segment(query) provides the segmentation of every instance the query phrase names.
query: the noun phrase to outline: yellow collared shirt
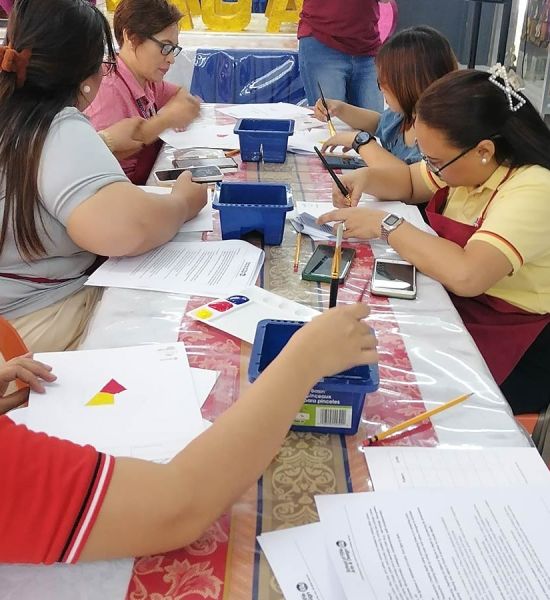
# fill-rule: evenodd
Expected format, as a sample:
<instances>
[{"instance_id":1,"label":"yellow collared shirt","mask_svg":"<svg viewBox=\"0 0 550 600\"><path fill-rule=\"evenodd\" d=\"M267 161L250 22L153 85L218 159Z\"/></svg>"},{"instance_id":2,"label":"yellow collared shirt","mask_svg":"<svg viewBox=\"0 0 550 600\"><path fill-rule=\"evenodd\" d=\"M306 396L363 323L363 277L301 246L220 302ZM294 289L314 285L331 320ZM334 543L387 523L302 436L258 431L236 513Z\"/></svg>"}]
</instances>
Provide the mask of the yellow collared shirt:
<instances>
[{"instance_id":1,"label":"yellow collared shirt","mask_svg":"<svg viewBox=\"0 0 550 600\"><path fill-rule=\"evenodd\" d=\"M512 273L487 290L487 294L504 300L527 311L541 314L550 313L550 171L536 164L515 169L503 183L509 168L501 165L482 185L475 188L462 187L450 188L448 201L444 211L445 216L456 221L473 225L482 214L498 186L498 191L486 211L484 220L480 228L470 239L488 243L502 252L512 264ZM422 162L421 171L424 181L434 193L446 184L428 171L426 165Z\"/></svg>"}]
</instances>

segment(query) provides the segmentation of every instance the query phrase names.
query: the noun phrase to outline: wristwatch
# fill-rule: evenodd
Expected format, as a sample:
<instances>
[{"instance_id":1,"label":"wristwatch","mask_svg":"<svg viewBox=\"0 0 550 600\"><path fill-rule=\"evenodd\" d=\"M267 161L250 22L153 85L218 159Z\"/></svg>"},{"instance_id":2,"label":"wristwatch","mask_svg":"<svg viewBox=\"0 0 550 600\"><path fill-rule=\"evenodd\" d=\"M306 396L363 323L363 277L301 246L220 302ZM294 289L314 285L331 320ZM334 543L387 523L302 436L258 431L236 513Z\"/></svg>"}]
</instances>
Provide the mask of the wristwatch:
<instances>
[{"instance_id":1,"label":"wristwatch","mask_svg":"<svg viewBox=\"0 0 550 600\"><path fill-rule=\"evenodd\" d=\"M380 238L387 243L389 234L394 231L404 222L404 218L398 216L394 214L387 214L381 222L381 231Z\"/></svg>"},{"instance_id":2,"label":"wristwatch","mask_svg":"<svg viewBox=\"0 0 550 600\"><path fill-rule=\"evenodd\" d=\"M375 136L368 132L364 131L359 131L356 135L352 143L352 149L358 152L360 147L364 145L369 143L371 140L375 140Z\"/></svg>"}]
</instances>

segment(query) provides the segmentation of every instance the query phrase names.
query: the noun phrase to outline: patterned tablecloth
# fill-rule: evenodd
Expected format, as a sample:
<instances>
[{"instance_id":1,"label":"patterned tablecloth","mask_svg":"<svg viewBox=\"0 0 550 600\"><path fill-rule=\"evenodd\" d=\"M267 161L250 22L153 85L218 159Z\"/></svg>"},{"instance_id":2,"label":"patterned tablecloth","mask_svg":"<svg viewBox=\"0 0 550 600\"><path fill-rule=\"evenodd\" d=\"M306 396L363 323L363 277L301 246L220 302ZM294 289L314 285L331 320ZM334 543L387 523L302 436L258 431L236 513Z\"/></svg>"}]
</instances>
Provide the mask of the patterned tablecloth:
<instances>
[{"instance_id":1,"label":"patterned tablecloth","mask_svg":"<svg viewBox=\"0 0 550 600\"><path fill-rule=\"evenodd\" d=\"M372 490L365 458L359 449L360 441L384 424L395 424L424 410L433 401L438 403L459 394L466 386L475 391L477 400L407 434L392 438L391 444L432 446L442 443L449 445L528 445L527 440L517 427L475 347L440 285L420 275L418 299L414 302L371 297L368 290L376 245L355 245L357 253L350 274L339 296L339 302L368 302L372 307L371 323L379 339L381 384L378 392L368 396L357 436L341 436L290 432L283 447L262 478L198 542L176 552L136 559L127 594L129 600L279 599L283 597L255 540L258 533L304 524L317 520L314 498L316 494ZM179 339L187 344L191 365L222 372L203 410L205 418L213 420L234 402L248 384L246 377L250 345L224 333L182 316L190 309L208 300L203 298L113 289L106 291L87 347ZM285 165L244 163L238 173L230 176L233 180L291 182L295 200L326 201L330 208L331 182L316 157L288 155ZM266 262L258 284L288 298L321 310L328 305L328 286L302 280L293 270L295 234L288 221L282 246L266 247ZM300 257L303 268L315 245L305 237ZM215 232L203 235L204 239L219 239L219 223L215 215ZM157 166L167 165L171 151L164 149ZM225 118L210 107L204 120Z\"/></svg>"}]
</instances>

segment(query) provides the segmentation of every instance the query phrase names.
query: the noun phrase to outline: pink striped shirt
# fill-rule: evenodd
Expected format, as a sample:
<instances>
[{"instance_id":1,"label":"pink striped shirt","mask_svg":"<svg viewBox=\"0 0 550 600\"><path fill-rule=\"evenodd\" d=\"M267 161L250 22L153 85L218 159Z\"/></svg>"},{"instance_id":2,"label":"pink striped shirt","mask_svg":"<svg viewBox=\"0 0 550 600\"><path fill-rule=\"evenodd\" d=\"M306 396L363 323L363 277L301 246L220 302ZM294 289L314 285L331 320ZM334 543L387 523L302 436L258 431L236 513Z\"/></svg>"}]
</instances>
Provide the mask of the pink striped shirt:
<instances>
[{"instance_id":1,"label":"pink striped shirt","mask_svg":"<svg viewBox=\"0 0 550 600\"><path fill-rule=\"evenodd\" d=\"M117 70L104 77L98 93L94 100L84 112L90 119L97 131L104 129L125 118L137 116L148 118L152 116L170 100L180 88L173 84L163 81L159 83L146 83L143 88L122 59L117 57ZM130 179L133 175L140 155L140 152L131 157L120 161L123 169Z\"/></svg>"}]
</instances>

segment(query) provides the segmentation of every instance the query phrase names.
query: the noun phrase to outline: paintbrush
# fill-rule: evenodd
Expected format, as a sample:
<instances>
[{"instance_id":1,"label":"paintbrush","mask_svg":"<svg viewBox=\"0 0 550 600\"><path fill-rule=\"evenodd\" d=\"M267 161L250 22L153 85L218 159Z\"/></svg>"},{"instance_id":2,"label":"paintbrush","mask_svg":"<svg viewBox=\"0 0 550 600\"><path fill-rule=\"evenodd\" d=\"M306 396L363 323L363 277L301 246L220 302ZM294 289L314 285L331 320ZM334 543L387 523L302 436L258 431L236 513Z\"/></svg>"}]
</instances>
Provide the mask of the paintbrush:
<instances>
[{"instance_id":1,"label":"paintbrush","mask_svg":"<svg viewBox=\"0 0 550 600\"><path fill-rule=\"evenodd\" d=\"M340 280L340 274L341 252L344 229L344 225L342 222L337 225L336 242L331 268L331 281L330 285L329 308L336 306L337 302L338 291Z\"/></svg>"},{"instance_id":2,"label":"paintbrush","mask_svg":"<svg viewBox=\"0 0 550 600\"><path fill-rule=\"evenodd\" d=\"M320 84L318 81L318 85L321 97L321 101L326 112L327 118L327 123L330 135L335 137L336 133L336 130L332 122L328 107Z\"/></svg>"},{"instance_id":3,"label":"paintbrush","mask_svg":"<svg viewBox=\"0 0 550 600\"><path fill-rule=\"evenodd\" d=\"M314 149L320 159L332 178L335 183L346 200L347 200L348 206L351 206L352 201L348 191L344 184L343 184L327 161L323 154L318 148L317 146L314 146Z\"/></svg>"}]
</instances>

